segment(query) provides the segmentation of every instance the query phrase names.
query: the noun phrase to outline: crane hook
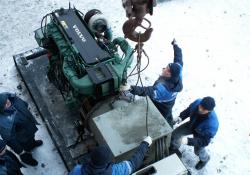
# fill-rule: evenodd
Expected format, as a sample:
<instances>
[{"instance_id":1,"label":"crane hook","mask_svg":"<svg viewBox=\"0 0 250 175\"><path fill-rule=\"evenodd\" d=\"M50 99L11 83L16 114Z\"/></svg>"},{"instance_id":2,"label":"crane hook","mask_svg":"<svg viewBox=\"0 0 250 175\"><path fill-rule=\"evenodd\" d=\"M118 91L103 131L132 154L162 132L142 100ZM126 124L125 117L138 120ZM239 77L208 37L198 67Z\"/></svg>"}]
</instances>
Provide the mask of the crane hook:
<instances>
[{"instance_id":1,"label":"crane hook","mask_svg":"<svg viewBox=\"0 0 250 175\"><path fill-rule=\"evenodd\" d=\"M150 37L153 30L153 28L151 28L151 24L150 21L145 18L141 18L143 19L141 20L137 18L131 18L125 22L123 26L123 32L125 36L125 38L127 38L135 42L146 42ZM142 27L141 28L145 29L145 32L141 33L140 32L136 32L136 28L138 27ZM148 27L144 27L142 24L143 20L147 22L148 23Z\"/></svg>"}]
</instances>

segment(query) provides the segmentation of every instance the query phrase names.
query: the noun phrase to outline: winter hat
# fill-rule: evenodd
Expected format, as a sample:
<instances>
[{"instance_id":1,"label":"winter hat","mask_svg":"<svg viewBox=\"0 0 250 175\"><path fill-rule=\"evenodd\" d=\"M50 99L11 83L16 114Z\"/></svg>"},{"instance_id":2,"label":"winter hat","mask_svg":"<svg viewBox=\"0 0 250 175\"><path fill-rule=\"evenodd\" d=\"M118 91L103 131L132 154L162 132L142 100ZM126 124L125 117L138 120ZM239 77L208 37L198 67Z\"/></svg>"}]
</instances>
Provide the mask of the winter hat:
<instances>
[{"instance_id":1,"label":"winter hat","mask_svg":"<svg viewBox=\"0 0 250 175\"><path fill-rule=\"evenodd\" d=\"M6 143L1 139L0 140L0 153L2 153L2 152L5 148L6 147Z\"/></svg>"},{"instance_id":2,"label":"winter hat","mask_svg":"<svg viewBox=\"0 0 250 175\"><path fill-rule=\"evenodd\" d=\"M107 164L111 162L112 161L112 157L111 152L107 146L100 146L96 148L95 148L91 154L91 160L94 165L98 166L102 166Z\"/></svg>"},{"instance_id":3,"label":"winter hat","mask_svg":"<svg viewBox=\"0 0 250 175\"><path fill-rule=\"evenodd\" d=\"M0 93L0 112L4 111L4 107L8 98L8 95L4 93Z\"/></svg>"},{"instance_id":4,"label":"winter hat","mask_svg":"<svg viewBox=\"0 0 250 175\"><path fill-rule=\"evenodd\" d=\"M178 78L180 74L181 70L181 66L178 64L174 63L170 63L169 66L171 74L171 77L176 78Z\"/></svg>"},{"instance_id":5,"label":"winter hat","mask_svg":"<svg viewBox=\"0 0 250 175\"><path fill-rule=\"evenodd\" d=\"M209 111L212 111L213 110L215 106L215 102L214 98L207 96L209 97L204 97L201 102L200 105Z\"/></svg>"}]
</instances>

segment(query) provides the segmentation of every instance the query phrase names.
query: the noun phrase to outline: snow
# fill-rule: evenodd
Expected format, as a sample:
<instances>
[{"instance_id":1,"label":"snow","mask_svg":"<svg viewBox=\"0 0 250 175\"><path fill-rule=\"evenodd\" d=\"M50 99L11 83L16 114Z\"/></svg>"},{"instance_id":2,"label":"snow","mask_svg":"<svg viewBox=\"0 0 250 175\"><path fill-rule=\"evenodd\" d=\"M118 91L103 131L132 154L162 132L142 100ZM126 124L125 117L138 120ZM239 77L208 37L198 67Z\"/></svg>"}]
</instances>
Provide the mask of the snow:
<instances>
[{"instance_id":1,"label":"snow","mask_svg":"<svg viewBox=\"0 0 250 175\"><path fill-rule=\"evenodd\" d=\"M250 141L249 116L250 110L248 100L250 96L250 30L250 10L250 0L212 0L208 1L200 0L162 0L155 8L153 16L147 16L150 20L154 29L152 36L145 44L144 48L150 59L150 65L142 74L145 85L151 85L161 72L162 68L172 61L173 53L170 43L174 37L183 49L184 63L183 77L184 89L178 96L174 108L175 117L194 100L208 95L213 96L216 100L217 105L216 110L220 123L219 131L211 144L207 147L211 157L210 161L202 171L195 171L194 166L198 160L189 146L182 146L184 163L193 174L209 175L214 174L238 174L245 175L250 174ZM25 99L30 101L33 113L37 113L26 89L20 78L13 62L12 55L31 49L37 46L32 32L39 27L42 17L53 10L62 7L68 8L68 0L24 0L20 1L12 0L0 0L1 13L0 30L0 92L6 91L15 92ZM39 115L35 115L41 124L37 136L45 141L43 146L34 150L34 156L40 162L37 168L29 167L22 170L25 174L40 174L53 175L66 174L66 170L59 156L54 147L44 124L41 120ZM115 36L123 36L121 28L126 19L124 10L119 0L72 0L71 3L84 12L93 8L98 8L107 16L113 29ZM136 77L129 79L129 84L133 84ZM16 88L19 84L23 87L21 91Z\"/></svg>"}]
</instances>

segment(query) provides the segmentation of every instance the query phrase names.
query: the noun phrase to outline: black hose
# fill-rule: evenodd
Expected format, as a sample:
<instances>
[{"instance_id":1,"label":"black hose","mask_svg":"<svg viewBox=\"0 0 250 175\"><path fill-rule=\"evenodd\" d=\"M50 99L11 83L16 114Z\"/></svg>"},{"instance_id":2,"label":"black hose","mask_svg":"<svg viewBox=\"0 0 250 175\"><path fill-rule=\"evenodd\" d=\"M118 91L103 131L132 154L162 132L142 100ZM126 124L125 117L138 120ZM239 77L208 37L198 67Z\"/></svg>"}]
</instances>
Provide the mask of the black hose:
<instances>
[{"instance_id":1,"label":"black hose","mask_svg":"<svg viewBox=\"0 0 250 175\"><path fill-rule=\"evenodd\" d=\"M44 37L46 37L45 32L45 31L47 28L47 17L51 15L51 13L49 13L44 16L43 17L41 21L41 31ZM44 19L45 21L44 25L45 29L43 29L43 25Z\"/></svg>"}]
</instances>

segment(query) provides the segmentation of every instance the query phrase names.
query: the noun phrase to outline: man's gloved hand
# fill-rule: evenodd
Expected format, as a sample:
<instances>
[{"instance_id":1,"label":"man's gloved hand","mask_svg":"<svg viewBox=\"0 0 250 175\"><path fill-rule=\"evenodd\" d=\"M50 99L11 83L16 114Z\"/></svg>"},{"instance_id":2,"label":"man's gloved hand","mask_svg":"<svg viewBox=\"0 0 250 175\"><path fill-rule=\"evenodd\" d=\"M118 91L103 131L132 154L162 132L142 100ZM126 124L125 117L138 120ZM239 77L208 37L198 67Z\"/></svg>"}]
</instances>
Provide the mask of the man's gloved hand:
<instances>
[{"instance_id":1,"label":"man's gloved hand","mask_svg":"<svg viewBox=\"0 0 250 175\"><path fill-rule=\"evenodd\" d=\"M123 100L128 100L130 102L134 101L135 97L129 90L125 90L127 91L121 91L120 94L120 98L125 99Z\"/></svg>"},{"instance_id":2,"label":"man's gloved hand","mask_svg":"<svg viewBox=\"0 0 250 175\"><path fill-rule=\"evenodd\" d=\"M188 138L186 137L182 137L181 142L181 144L187 145L188 143Z\"/></svg>"},{"instance_id":3,"label":"man's gloved hand","mask_svg":"<svg viewBox=\"0 0 250 175\"><path fill-rule=\"evenodd\" d=\"M171 43L173 46L176 45L177 45L177 41L175 39L175 37Z\"/></svg>"},{"instance_id":4,"label":"man's gloved hand","mask_svg":"<svg viewBox=\"0 0 250 175\"><path fill-rule=\"evenodd\" d=\"M173 125L178 124L182 122L182 119L179 117L175 118L173 120Z\"/></svg>"},{"instance_id":5,"label":"man's gloved hand","mask_svg":"<svg viewBox=\"0 0 250 175\"><path fill-rule=\"evenodd\" d=\"M131 92L130 89L130 85L121 85L119 89L120 93L120 95L122 98L127 100L131 102L134 101L134 96Z\"/></svg>"},{"instance_id":6,"label":"man's gloved hand","mask_svg":"<svg viewBox=\"0 0 250 175\"><path fill-rule=\"evenodd\" d=\"M121 85L119 89L120 92L126 91L130 90L130 85Z\"/></svg>"},{"instance_id":7,"label":"man's gloved hand","mask_svg":"<svg viewBox=\"0 0 250 175\"><path fill-rule=\"evenodd\" d=\"M142 140L147 143L148 143L148 146L151 146L152 142L152 138L149 136L148 136Z\"/></svg>"}]
</instances>

